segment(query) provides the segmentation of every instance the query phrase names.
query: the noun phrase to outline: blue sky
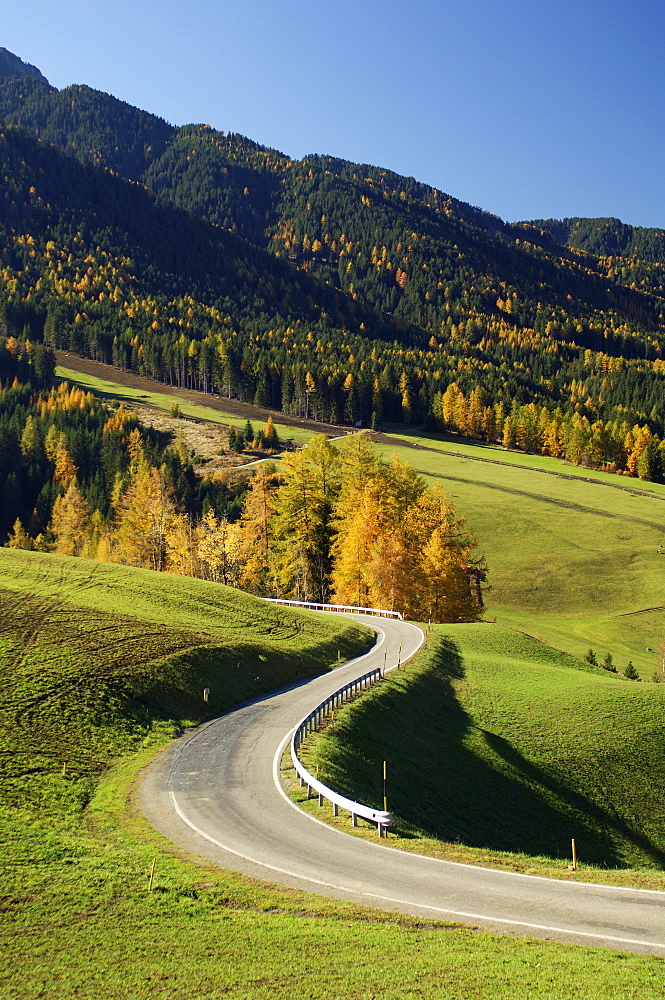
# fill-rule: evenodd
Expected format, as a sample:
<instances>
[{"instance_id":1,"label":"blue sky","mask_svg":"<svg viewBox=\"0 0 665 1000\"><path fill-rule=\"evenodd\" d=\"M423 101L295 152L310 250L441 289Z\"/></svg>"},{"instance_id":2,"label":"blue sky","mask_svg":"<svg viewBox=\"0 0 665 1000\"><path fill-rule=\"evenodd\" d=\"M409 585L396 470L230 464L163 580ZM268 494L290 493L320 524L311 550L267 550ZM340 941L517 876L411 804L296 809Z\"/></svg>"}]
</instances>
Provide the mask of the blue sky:
<instances>
[{"instance_id":1,"label":"blue sky","mask_svg":"<svg viewBox=\"0 0 665 1000\"><path fill-rule=\"evenodd\" d=\"M633 225L665 226L664 162L665 6L662 1L532 0L409 0L337 0L333 3L255 0L189 0L187 5L167 0L116 0L111 6L71 0L22 0L3 12L0 44L39 67L56 87L84 82L177 123L206 122L218 128L240 132L295 157L316 151L383 166L414 177L510 220L571 216L616 216Z\"/></svg>"}]
</instances>

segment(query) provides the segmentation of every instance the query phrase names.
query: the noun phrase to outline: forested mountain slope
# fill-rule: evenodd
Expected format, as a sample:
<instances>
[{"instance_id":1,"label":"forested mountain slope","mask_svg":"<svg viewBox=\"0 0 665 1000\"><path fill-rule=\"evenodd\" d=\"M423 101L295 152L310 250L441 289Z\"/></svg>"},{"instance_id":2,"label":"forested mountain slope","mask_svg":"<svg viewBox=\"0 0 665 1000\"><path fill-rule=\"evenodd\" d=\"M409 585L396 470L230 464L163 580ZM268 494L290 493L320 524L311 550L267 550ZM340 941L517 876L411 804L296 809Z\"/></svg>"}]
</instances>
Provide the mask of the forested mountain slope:
<instances>
[{"instance_id":1,"label":"forested mountain slope","mask_svg":"<svg viewBox=\"0 0 665 1000\"><path fill-rule=\"evenodd\" d=\"M635 471L638 457L663 429L665 398L662 375L665 328L665 275L661 233L614 225L616 219L510 224L437 190L380 168L317 155L296 161L241 136L198 125L178 127L82 85L60 91L37 79L20 78L0 83L0 118L61 147L69 159L47 160L52 154L5 128L4 174L16 191L6 204L4 299L10 324L20 322L28 302L28 325L37 339L45 322L48 341L164 380L216 390L297 413L350 422L422 421L475 436ZM648 441L631 464L636 435L646 430ZM110 170L141 184L123 184Z\"/></svg>"},{"instance_id":2,"label":"forested mountain slope","mask_svg":"<svg viewBox=\"0 0 665 1000\"><path fill-rule=\"evenodd\" d=\"M532 226L547 232L555 242L581 249L600 256L639 258L645 261L665 264L665 233L662 229L630 226L615 218L569 218L562 220L537 220L521 225Z\"/></svg>"},{"instance_id":3,"label":"forested mountain slope","mask_svg":"<svg viewBox=\"0 0 665 1000\"><path fill-rule=\"evenodd\" d=\"M48 82L39 69L32 65L24 62L18 57L3 47L0 47L0 79L22 78L29 77L35 78L48 85Z\"/></svg>"}]
</instances>

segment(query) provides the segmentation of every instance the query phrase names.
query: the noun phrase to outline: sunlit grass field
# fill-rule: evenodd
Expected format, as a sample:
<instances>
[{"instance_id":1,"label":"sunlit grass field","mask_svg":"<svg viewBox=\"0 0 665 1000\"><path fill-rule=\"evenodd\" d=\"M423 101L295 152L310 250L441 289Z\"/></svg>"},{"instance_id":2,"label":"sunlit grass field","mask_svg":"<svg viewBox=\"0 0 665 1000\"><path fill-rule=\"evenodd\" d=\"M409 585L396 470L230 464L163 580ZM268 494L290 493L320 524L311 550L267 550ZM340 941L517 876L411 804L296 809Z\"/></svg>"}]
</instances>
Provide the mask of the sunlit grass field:
<instances>
[{"instance_id":1,"label":"sunlit grass field","mask_svg":"<svg viewBox=\"0 0 665 1000\"><path fill-rule=\"evenodd\" d=\"M467 852L465 861L500 864L501 857L488 858L486 851L533 857L505 857L502 865L554 874L567 875L573 837L585 866L582 878L591 879L587 865L658 869L646 884L665 889L665 744L663 740L665 685L634 682L589 666L534 639L494 624L434 626L429 648L354 703L336 712L334 722L309 742L309 763L319 767L323 781L351 798L382 807L382 761L388 761L388 805L397 818L396 831L417 851L419 834L481 850Z\"/></svg>"},{"instance_id":2,"label":"sunlit grass field","mask_svg":"<svg viewBox=\"0 0 665 1000\"><path fill-rule=\"evenodd\" d=\"M459 513L465 515L489 567L490 588L486 595L486 616L525 632L579 657L593 647L600 661L609 651L620 671L631 659L642 676L649 679L660 664L657 648L665 633L665 486L614 476L607 485L586 482L583 478L565 479L528 469L501 466L475 461L472 455L492 452L501 462L511 456L523 464L546 462L567 476L573 467L558 461L463 444L466 457L457 457L435 450L387 447L379 446L386 461L395 453L428 478L429 484L439 484L451 496ZM451 448L450 442L438 442L443 447Z\"/></svg>"},{"instance_id":3,"label":"sunlit grass field","mask_svg":"<svg viewBox=\"0 0 665 1000\"><path fill-rule=\"evenodd\" d=\"M331 666L339 651L348 657L368 645L367 634L348 623L270 606L241 593L198 581L55 556L0 550L0 681L1 685L0 822L3 876L0 892L0 994L10 1000L85 998L89 1000L204 1000L223 998L327 998L333 995L372 997L588 998L609 990L619 998L660 996L665 981L661 959L509 938L372 911L294 891L278 889L183 856L147 826L134 804L132 788L139 771L182 725L194 723L244 697ZM210 704L203 703L203 686L210 687ZM155 861L152 890L148 880Z\"/></svg>"},{"instance_id":4,"label":"sunlit grass field","mask_svg":"<svg viewBox=\"0 0 665 1000\"><path fill-rule=\"evenodd\" d=\"M572 464L566 461L542 455L529 454L519 451L506 449L498 445L474 441L458 435L416 430L406 430L395 432L391 431L390 436L407 444L416 444L421 447L431 448L454 455L527 468L581 479L598 481L614 487L622 486L632 491L651 493L665 498L665 484L657 484Z\"/></svg>"}]
</instances>

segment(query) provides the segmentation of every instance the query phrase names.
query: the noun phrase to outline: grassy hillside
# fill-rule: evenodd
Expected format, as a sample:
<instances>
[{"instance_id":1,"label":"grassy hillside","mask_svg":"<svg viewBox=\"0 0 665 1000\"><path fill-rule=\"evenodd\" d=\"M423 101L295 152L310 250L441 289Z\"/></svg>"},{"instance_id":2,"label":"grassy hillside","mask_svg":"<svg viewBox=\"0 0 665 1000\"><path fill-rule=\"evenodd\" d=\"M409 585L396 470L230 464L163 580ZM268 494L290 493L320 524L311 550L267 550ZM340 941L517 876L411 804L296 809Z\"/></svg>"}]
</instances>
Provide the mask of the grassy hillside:
<instances>
[{"instance_id":1,"label":"grassy hillside","mask_svg":"<svg viewBox=\"0 0 665 1000\"><path fill-rule=\"evenodd\" d=\"M355 798L381 806L381 761L388 761L390 807L400 820L399 827L408 837L421 832L480 848L568 860L573 836L584 862L600 865L662 868L665 863L665 754L662 735L665 688L661 685L635 683L591 667L532 639L492 624L435 626L432 647L361 700L336 713L334 725L315 741L311 751L325 782Z\"/></svg>"},{"instance_id":2,"label":"grassy hillside","mask_svg":"<svg viewBox=\"0 0 665 1000\"><path fill-rule=\"evenodd\" d=\"M407 997L446 995L486 998L587 997L611 990L618 999L661 994L664 972L660 959L505 938L378 913L270 886L179 857L144 821L131 805L131 786L138 771L182 722L203 717L202 685L211 686L211 712L240 697L329 665L340 647L346 656L366 644L366 636L352 626L265 605L245 595L204 583L64 558L0 550L0 669L3 694L0 811L3 859L0 993L9 1000L84 997L88 1000L199 1000L229 996L254 1000L275 996L323 998L332 995ZM152 892L147 889L153 858L157 860Z\"/></svg>"},{"instance_id":3,"label":"grassy hillside","mask_svg":"<svg viewBox=\"0 0 665 1000\"><path fill-rule=\"evenodd\" d=\"M402 436L405 443L421 442L419 449L379 445L386 459L395 453L449 493L458 511L465 515L489 564L491 588L486 595L487 616L525 632L579 657L592 646L602 658L609 651L620 670L631 660L645 678L650 678L659 664L657 648L665 633L665 596L662 583L665 563L660 547L665 545L665 486L575 469L564 462L463 443Z\"/></svg>"},{"instance_id":4,"label":"grassy hillside","mask_svg":"<svg viewBox=\"0 0 665 1000\"><path fill-rule=\"evenodd\" d=\"M171 413L175 403L184 416L211 423L220 423L234 426L239 430L244 427L244 421L235 413L195 403L172 391L168 393L159 390L146 392L118 382L100 378L59 365L56 368L56 377L67 381L101 398L120 400L128 408L135 405L151 407ZM291 440L298 444L305 444L312 436L313 432L291 425L274 423L280 440ZM118 372L119 377L123 377L123 373Z\"/></svg>"},{"instance_id":5,"label":"grassy hillside","mask_svg":"<svg viewBox=\"0 0 665 1000\"><path fill-rule=\"evenodd\" d=\"M134 750L157 729L198 722L244 698L331 667L339 649L349 656L368 645L368 632L347 622L331 622L315 617L312 622L285 608L270 607L244 593L192 579L181 579L78 559L1 549L0 554L0 652L3 680L1 763L6 803L25 815L53 815L75 824L97 778L119 754ZM203 703L203 687L210 687L209 704Z\"/></svg>"}]
</instances>

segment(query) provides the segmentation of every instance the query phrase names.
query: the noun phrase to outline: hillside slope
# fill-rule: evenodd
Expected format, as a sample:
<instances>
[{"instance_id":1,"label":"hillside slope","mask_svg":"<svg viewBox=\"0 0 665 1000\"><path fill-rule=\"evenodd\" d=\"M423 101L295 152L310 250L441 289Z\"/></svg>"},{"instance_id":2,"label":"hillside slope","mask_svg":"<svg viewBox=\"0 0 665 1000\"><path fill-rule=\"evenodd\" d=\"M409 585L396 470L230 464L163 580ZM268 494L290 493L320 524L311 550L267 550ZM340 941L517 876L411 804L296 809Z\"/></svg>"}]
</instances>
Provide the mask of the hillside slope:
<instances>
[{"instance_id":1,"label":"hillside slope","mask_svg":"<svg viewBox=\"0 0 665 1000\"><path fill-rule=\"evenodd\" d=\"M661 484L636 484L634 480L580 470L556 459L528 456L452 439L441 442L432 436L402 435L378 445L385 461L396 455L449 493L458 511L468 519L488 564L490 586L485 597L487 617L530 634L553 646L581 658L591 646L601 662L609 652L618 670L622 671L631 659L645 681L663 666L659 647L665 633L665 612L662 581L665 558L665 487Z\"/></svg>"},{"instance_id":2,"label":"hillside slope","mask_svg":"<svg viewBox=\"0 0 665 1000\"><path fill-rule=\"evenodd\" d=\"M219 587L73 560L0 550L0 669L3 694L0 805L4 868L0 902L2 918L0 989L9 1000L61 999L205 1000L228 995L258 1000L279 994L323 1000L333 991L345 994L436 995L444 983L457 994L513 1000L551 996L552 969L568 995L609 993L621 1000L650 995L663 979L658 958L488 935L468 928L412 920L261 883L175 853L132 809L131 786L137 772L185 719L202 717L201 685L207 681L218 704L273 683L322 667L362 646L367 638L347 631L341 622L270 607ZM524 979L525 966L544 970Z\"/></svg>"},{"instance_id":3,"label":"hillside slope","mask_svg":"<svg viewBox=\"0 0 665 1000\"><path fill-rule=\"evenodd\" d=\"M68 824L79 822L79 812L105 768L119 755L139 748L156 731L197 723L243 699L330 668L340 654L347 656L363 650L372 640L366 630L352 624L266 604L242 592L202 581L59 556L0 549L0 663L3 688L1 778L5 810L12 806L20 815ZM203 689L209 688L209 701L204 702Z\"/></svg>"},{"instance_id":4,"label":"hillside slope","mask_svg":"<svg viewBox=\"0 0 665 1000\"><path fill-rule=\"evenodd\" d=\"M589 666L533 639L493 625L435 626L431 648L359 701L336 712L332 725L312 743L310 762L319 765L323 781L352 798L381 806L381 761L388 761L390 806L399 819L398 830L407 838L421 832L477 848L567 859L573 836L584 862L600 865L662 868L665 863L665 755L661 741L664 685L638 684Z\"/></svg>"},{"instance_id":5,"label":"hillside slope","mask_svg":"<svg viewBox=\"0 0 665 1000\"><path fill-rule=\"evenodd\" d=\"M412 422L432 414L437 395L456 381L468 399L473 389L489 404L533 403L590 421L646 423L662 437L665 401L661 368L665 323L665 267L645 236L643 257L634 254L633 234L616 245L580 236L568 246L568 230L508 224L441 191L385 169L317 155L298 161L246 138L202 125L173 126L100 92L79 85L60 91L32 78L0 84L0 118L56 144L77 160L121 173L153 191L155 205L175 205L278 256L285 267L276 272L265 257L253 258L248 270L262 294L249 296L246 283L214 304L236 333L233 362L224 374L215 371L204 343L215 316L186 316L172 305L169 280L162 265L150 283L150 310L136 312L110 281L114 314L82 285L83 272L75 273L75 287L40 287L41 311L26 318L38 337L47 310L58 312L54 343L158 378L223 392L324 420ZM36 275L19 266L19 285L7 302L13 308L35 298ZM94 241L86 241L87 222L77 224L86 245L83 258L112 252L93 225ZM182 258L179 238L169 237L158 214L156 224L168 260ZM21 259L12 207L8 206L7 252ZM218 252L207 265L197 248L194 267L207 275L219 270ZM104 192L97 181L95 205L119 199L117 186ZM26 178L20 183L44 200L43 181ZM94 329L101 323L114 332L112 345ZM19 219L25 215L24 193L14 199ZM188 338L177 363L179 334ZM57 211L66 217L70 210L63 201Z\"/></svg>"},{"instance_id":6,"label":"hillside slope","mask_svg":"<svg viewBox=\"0 0 665 1000\"><path fill-rule=\"evenodd\" d=\"M627 258L639 258L645 261L665 264L665 232L661 229L627 225L617 218L574 218L559 220L535 220L531 222L517 225L530 226L540 229L547 233L558 243L581 249L597 256Z\"/></svg>"}]
</instances>

